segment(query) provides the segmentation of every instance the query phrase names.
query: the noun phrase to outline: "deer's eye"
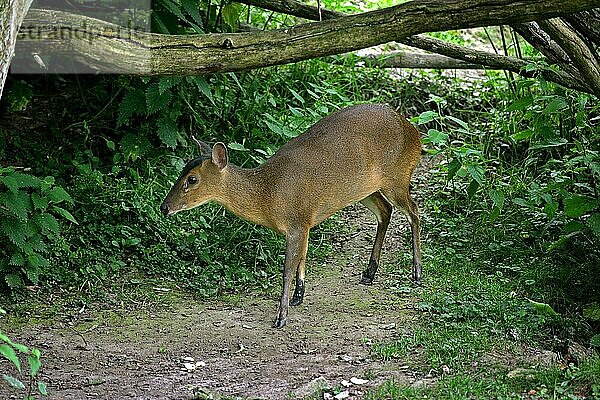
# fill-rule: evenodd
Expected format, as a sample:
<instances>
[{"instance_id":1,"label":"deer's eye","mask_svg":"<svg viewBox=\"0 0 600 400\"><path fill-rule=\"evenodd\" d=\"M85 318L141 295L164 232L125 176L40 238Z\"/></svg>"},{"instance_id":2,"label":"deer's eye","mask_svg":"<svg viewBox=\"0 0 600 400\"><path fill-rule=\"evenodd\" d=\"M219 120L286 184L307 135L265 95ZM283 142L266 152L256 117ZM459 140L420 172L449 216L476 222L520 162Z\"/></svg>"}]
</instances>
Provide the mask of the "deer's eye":
<instances>
[{"instance_id":1,"label":"deer's eye","mask_svg":"<svg viewBox=\"0 0 600 400\"><path fill-rule=\"evenodd\" d=\"M198 178L194 176L189 176L187 179L188 186L189 185L193 185L197 183L198 182Z\"/></svg>"}]
</instances>

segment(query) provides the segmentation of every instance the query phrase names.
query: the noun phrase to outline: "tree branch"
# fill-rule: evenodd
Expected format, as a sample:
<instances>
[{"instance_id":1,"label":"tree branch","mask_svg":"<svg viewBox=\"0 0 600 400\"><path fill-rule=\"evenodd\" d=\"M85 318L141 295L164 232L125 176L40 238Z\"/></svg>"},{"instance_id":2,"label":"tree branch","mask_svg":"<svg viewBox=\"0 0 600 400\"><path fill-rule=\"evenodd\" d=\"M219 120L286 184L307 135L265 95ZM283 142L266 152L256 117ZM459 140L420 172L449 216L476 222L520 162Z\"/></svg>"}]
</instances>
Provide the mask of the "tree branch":
<instances>
[{"instance_id":1,"label":"tree branch","mask_svg":"<svg viewBox=\"0 0 600 400\"><path fill-rule=\"evenodd\" d=\"M470 64L477 68L481 66L511 71L526 77L532 77L540 73L546 79L557 83L563 86L590 93L598 93L595 88L588 85L576 68L569 63L570 58L565 51L534 23L514 24L521 35L529 39L530 43L541 51L553 63L559 64L564 71L555 71L547 69L540 71L529 71L525 69L529 62L516 58L470 49L423 35L414 35L397 41L416 48L439 54L456 60L452 63L450 59L428 58L421 63L405 53L393 53L375 63L384 67L409 67L413 66L417 68L440 68L446 67L459 68L466 68ZM253 5L270 10L308 19L318 20L319 15L316 7L307 6L294 0L236 0L241 3ZM599 22L593 18L600 13L597 9L575 14L586 19L580 28L592 34L600 36L600 29L594 29ZM325 18L339 18L345 14L328 10L321 10ZM569 17L578 22L574 15Z\"/></svg>"},{"instance_id":2,"label":"tree branch","mask_svg":"<svg viewBox=\"0 0 600 400\"><path fill-rule=\"evenodd\" d=\"M194 35L185 36L152 34L132 31L102 21L61 12L33 10L28 14L18 39L33 45L38 44L37 51L42 55L50 49L74 50L82 61L101 72L106 70L148 75L192 75L244 70L293 62L327 55L338 54L396 40L423 32L522 22L553 17L593 8L598 5L598 0L503 0L450 0L443 2L435 0L416 0L390 8L272 31L247 33ZM62 35L67 39L55 40Z\"/></svg>"},{"instance_id":3,"label":"tree branch","mask_svg":"<svg viewBox=\"0 0 600 400\"><path fill-rule=\"evenodd\" d=\"M594 53L578 35L568 27L566 23L559 18L555 18L549 20L539 21L538 23L543 30L549 34L552 39L560 45L567 53L569 57L583 78L592 89L594 93L600 97L600 67Z\"/></svg>"},{"instance_id":4,"label":"tree branch","mask_svg":"<svg viewBox=\"0 0 600 400\"><path fill-rule=\"evenodd\" d=\"M487 66L494 69L501 69L511 71L530 78L540 74L546 79L558 83L563 86L582 91L590 92L589 88L581 82L573 79L573 77L563 71L555 71L547 69L539 71L531 71L525 68L532 62L509 56L504 56L478 50L465 48L465 47L422 35L417 35L401 40L402 43L447 56L452 58Z\"/></svg>"}]
</instances>

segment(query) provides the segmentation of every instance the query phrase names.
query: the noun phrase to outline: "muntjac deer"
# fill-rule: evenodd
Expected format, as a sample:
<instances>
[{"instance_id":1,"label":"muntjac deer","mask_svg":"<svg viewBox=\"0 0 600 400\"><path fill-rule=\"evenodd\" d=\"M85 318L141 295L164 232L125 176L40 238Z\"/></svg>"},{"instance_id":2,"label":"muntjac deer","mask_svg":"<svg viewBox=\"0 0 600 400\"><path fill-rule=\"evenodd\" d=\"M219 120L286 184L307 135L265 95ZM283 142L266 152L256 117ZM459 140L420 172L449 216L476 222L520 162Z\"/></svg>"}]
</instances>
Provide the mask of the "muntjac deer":
<instances>
[{"instance_id":1,"label":"muntjac deer","mask_svg":"<svg viewBox=\"0 0 600 400\"><path fill-rule=\"evenodd\" d=\"M223 143L216 143L212 149L204 143L200 143L201 156L187 164L161 206L161 211L166 215L193 208L210 201L215 201L242 218L275 230L286 237L286 249L283 273L283 289L278 312L274 326L281 329L285 326L288 315L288 306L302 304L304 294L305 265L309 230L342 208L356 202L362 202L376 217L378 222L376 235L368 266L362 274L361 283L371 284L379 265L381 249L392 212L392 205L402 210L407 217L412 230L413 263L412 278L419 281L422 273L418 208L409 193L409 182L421 155L420 134L408 121L386 105L363 104L342 109L320 120L307 131L284 145L262 165L251 169L244 169L228 163L227 150ZM290 289L295 274L295 289L290 302Z\"/></svg>"}]
</instances>

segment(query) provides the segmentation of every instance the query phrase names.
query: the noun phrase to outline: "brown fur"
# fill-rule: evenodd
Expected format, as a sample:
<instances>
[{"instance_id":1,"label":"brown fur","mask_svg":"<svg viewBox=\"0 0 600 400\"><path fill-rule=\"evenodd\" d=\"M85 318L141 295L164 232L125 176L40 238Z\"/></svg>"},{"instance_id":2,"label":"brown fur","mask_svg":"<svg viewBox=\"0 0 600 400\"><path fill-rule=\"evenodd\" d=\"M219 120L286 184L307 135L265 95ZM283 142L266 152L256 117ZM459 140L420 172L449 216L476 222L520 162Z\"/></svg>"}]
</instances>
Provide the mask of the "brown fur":
<instances>
[{"instance_id":1,"label":"brown fur","mask_svg":"<svg viewBox=\"0 0 600 400\"><path fill-rule=\"evenodd\" d=\"M360 201L374 213L378 220L377 234L368 267L363 274L362 283L371 283L378 267L380 252L393 205L399 208L406 214L411 225L413 238L413 277L417 280L421 278L421 264L418 209L409 193L409 182L421 155L420 133L404 118L386 105L363 104L342 109L322 119L303 134L283 145L278 152L259 167L252 169L243 169L228 163L226 149L222 143L217 143L210 154L203 154L200 159L192 161L179 178L165 200L161 208L166 215L195 207L208 201L215 201L242 218L270 228L285 236L287 244L284 272L284 286L277 319L275 325L280 328L286 323L292 277L296 274L296 286L291 305L301 304L304 292L304 273L308 233L310 229L347 205ZM193 185L187 181L191 175L198 180Z\"/></svg>"}]
</instances>

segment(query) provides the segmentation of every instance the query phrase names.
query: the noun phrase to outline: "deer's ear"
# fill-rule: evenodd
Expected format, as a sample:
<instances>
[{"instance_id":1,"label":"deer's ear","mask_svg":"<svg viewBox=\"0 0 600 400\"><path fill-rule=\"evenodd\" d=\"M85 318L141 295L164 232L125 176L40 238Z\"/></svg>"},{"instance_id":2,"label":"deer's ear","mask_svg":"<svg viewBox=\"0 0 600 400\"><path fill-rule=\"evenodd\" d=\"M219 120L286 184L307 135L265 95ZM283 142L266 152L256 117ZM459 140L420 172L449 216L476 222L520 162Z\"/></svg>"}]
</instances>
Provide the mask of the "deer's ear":
<instances>
[{"instance_id":1,"label":"deer's ear","mask_svg":"<svg viewBox=\"0 0 600 400\"><path fill-rule=\"evenodd\" d=\"M212 150L210 146L204 142L199 140L194 136L192 135L191 137L197 145L200 152L200 155L206 155L211 154Z\"/></svg>"},{"instance_id":2,"label":"deer's ear","mask_svg":"<svg viewBox=\"0 0 600 400\"><path fill-rule=\"evenodd\" d=\"M212 150L212 160L215 165L221 170L226 167L228 163L228 159L227 150L225 146L222 142L217 142L214 146Z\"/></svg>"}]
</instances>

